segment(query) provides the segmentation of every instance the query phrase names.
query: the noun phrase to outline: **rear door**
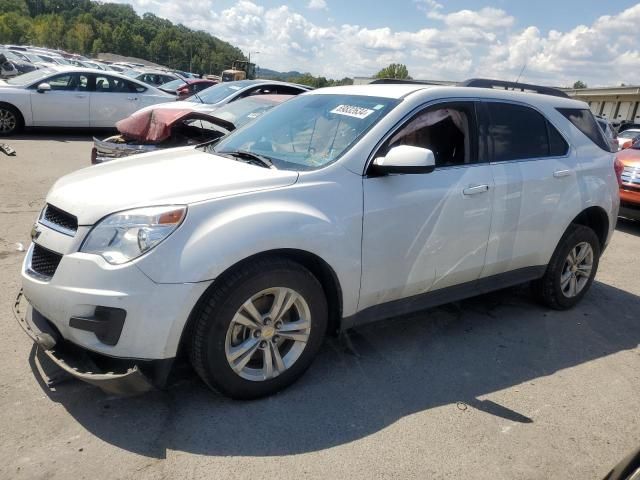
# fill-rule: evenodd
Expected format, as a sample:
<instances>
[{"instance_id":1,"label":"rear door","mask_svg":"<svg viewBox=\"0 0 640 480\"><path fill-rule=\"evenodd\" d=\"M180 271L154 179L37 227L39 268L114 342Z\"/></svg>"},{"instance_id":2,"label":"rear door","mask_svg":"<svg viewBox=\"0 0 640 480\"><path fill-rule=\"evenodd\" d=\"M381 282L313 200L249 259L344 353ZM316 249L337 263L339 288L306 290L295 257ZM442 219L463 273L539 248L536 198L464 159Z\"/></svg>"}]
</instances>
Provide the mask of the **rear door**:
<instances>
[{"instance_id":1,"label":"rear door","mask_svg":"<svg viewBox=\"0 0 640 480\"><path fill-rule=\"evenodd\" d=\"M55 75L39 83L48 83L52 89L48 91L38 92L36 84L30 87L31 106L34 126L86 127L90 127L90 95L88 89L89 75L69 72Z\"/></svg>"},{"instance_id":2,"label":"rear door","mask_svg":"<svg viewBox=\"0 0 640 480\"><path fill-rule=\"evenodd\" d=\"M578 211L580 200L577 178L577 161L565 138L553 124L538 111L527 105L494 101L482 102L482 120L486 125L491 162L491 170L495 186L493 201L493 215L486 263L482 278L518 269L525 276L529 274L534 276L540 272L527 268L545 266L568 224L571 214Z\"/></svg>"},{"instance_id":3,"label":"rear door","mask_svg":"<svg viewBox=\"0 0 640 480\"><path fill-rule=\"evenodd\" d=\"M140 99L141 91L145 88L139 87L136 83L107 74L91 74L93 78L90 107L90 119L92 127L114 127L116 122L127 117L144 106Z\"/></svg>"}]
</instances>

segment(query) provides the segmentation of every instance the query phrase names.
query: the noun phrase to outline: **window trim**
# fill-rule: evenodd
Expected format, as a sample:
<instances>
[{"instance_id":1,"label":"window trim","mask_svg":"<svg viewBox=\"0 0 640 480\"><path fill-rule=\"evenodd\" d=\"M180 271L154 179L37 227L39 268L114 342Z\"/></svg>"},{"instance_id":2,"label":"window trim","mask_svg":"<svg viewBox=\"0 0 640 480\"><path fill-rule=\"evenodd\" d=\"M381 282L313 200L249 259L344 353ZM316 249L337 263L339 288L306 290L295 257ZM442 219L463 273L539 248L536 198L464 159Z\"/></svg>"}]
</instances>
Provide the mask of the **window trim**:
<instances>
[{"instance_id":1,"label":"window trim","mask_svg":"<svg viewBox=\"0 0 640 480\"><path fill-rule=\"evenodd\" d=\"M475 167L489 164L489 157L481 158L480 137L480 117L478 114L478 105L481 99L473 97L454 97L450 98L443 98L426 102L417 106L405 115L378 141L367 159L364 170L364 178L378 177L371 172L373 161L378 157L378 153L389 139L397 132L420 114L431 108L442 104L463 103L473 104L475 123L477 127L477 141L476 143L478 160L477 162L461 165L453 165L436 167L432 173L442 170Z\"/></svg>"},{"instance_id":2,"label":"window trim","mask_svg":"<svg viewBox=\"0 0 640 480\"><path fill-rule=\"evenodd\" d=\"M573 144L569 140L566 135L561 129L557 127L555 123L549 119L547 115L534 105L516 101L497 99L481 99L479 104L482 104L484 127L485 129L484 134L486 138L489 161L489 165L501 165L505 164L554 159L566 159L572 156L572 152L574 148ZM540 114L547 121L547 136L550 144L550 138L548 125L553 126L563 139L567 145L567 153L561 156L553 155L538 157L534 157L523 159L501 160L495 160L493 145L489 134L488 129L490 118L488 107L488 103L499 103L508 104L528 108Z\"/></svg>"}]
</instances>

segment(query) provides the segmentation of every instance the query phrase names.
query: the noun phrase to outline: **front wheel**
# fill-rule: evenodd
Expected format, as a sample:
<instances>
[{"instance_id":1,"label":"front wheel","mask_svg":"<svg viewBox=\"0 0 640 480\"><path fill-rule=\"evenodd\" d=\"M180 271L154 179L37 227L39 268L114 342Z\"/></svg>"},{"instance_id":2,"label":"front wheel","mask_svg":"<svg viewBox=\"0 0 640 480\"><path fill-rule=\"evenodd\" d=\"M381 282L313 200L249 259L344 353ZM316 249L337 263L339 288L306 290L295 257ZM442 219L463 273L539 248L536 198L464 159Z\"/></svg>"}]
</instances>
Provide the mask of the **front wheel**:
<instances>
[{"instance_id":1,"label":"front wheel","mask_svg":"<svg viewBox=\"0 0 640 480\"><path fill-rule=\"evenodd\" d=\"M601 250L598 238L591 228L580 225L572 225L561 240L548 266L544 277L532 283L533 290L541 302L552 309L563 310L571 308L579 302L591 286L597 271Z\"/></svg>"},{"instance_id":2,"label":"front wheel","mask_svg":"<svg viewBox=\"0 0 640 480\"><path fill-rule=\"evenodd\" d=\"M233 398L250 399L270 395L293 383L310 366L322 343L327 327L327 303L322 286L310 271L302 266L286 259L267 259L242 267L223 278L206 300L195 322L191 337L190 355L193 366L208 386Z\"/></svg>"}]
</instances>

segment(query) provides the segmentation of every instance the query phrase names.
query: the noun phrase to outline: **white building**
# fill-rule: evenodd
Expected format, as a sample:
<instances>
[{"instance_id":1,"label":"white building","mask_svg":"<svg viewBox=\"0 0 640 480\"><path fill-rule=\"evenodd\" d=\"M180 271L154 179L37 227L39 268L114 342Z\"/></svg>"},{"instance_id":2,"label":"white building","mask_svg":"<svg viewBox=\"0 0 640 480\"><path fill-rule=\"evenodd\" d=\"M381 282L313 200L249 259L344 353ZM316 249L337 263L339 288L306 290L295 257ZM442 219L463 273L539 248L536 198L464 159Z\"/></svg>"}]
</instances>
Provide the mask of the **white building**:
<instances>
[{"instance_id":1,"label":"white building","mask_svg":"<svg viewBox=\"0 0 640 480\"><path fill-rule=\"evenodd\" d=\"M640 86L621 86L619 87L610 87L575 89L563 89L569 96L587 102L594 114L605 117L614 124L618 124L624 121L630 121L636 123L640 123Z\"/></svg>"}]
</instances>

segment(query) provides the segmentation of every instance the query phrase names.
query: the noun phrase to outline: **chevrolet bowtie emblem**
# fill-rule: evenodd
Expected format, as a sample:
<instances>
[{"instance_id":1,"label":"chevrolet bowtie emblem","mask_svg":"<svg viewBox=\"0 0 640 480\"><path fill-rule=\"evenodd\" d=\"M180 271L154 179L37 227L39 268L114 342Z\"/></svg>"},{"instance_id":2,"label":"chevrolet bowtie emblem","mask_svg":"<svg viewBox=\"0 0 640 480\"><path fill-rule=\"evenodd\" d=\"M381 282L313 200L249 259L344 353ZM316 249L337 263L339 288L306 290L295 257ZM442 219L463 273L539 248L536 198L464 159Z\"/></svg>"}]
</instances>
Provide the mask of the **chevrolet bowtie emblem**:
<instances>
[{"instance_id":1,"label":"chevrolet bowtie emblem","mask_svg":"<svg viewBox=\"0 0 640 480\"><path fill-rule=\"evenodd\" d=\"M30 232L31 240L34 241L40 236L41 232L38 228L38 224L34 224Z\"/></svg>"}]
</instances>

